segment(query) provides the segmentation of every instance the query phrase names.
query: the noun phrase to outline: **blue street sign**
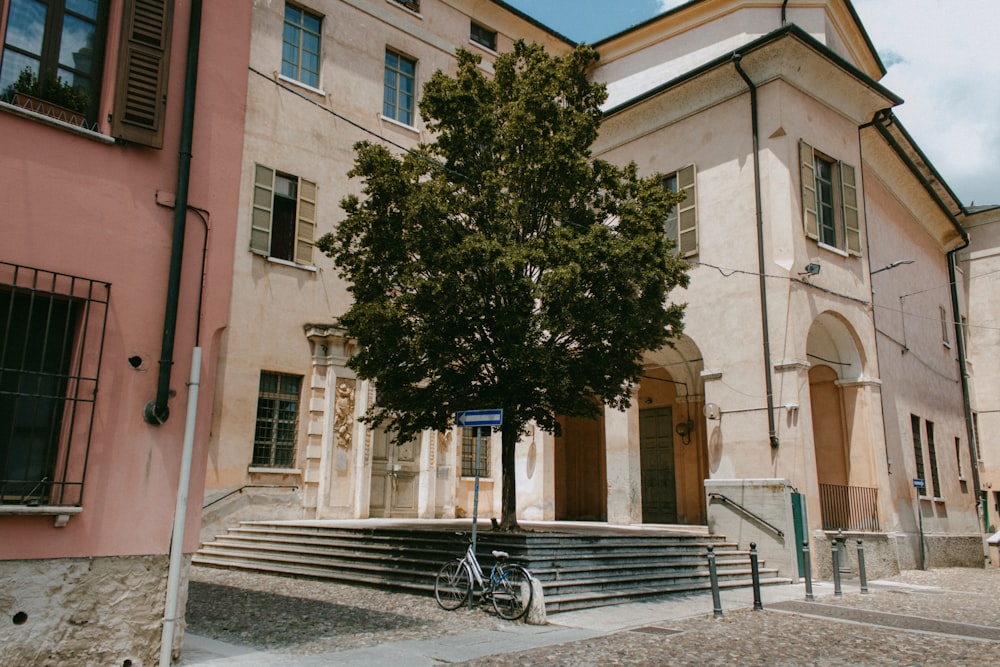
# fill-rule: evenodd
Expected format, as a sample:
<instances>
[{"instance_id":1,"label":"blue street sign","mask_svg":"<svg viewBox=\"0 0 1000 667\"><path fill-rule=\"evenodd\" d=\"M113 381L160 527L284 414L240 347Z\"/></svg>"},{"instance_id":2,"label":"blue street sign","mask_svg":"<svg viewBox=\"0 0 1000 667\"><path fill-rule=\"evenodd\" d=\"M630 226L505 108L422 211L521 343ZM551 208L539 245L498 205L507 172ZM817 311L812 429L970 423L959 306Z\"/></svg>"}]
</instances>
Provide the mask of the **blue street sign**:
<instances>
[{"instance_id":1,"label":"blue street sign","mask_svg":"<svg viewBox=\"0 0 1000 667\"><path fill-rule=\"evenodd\" d=\"M489 410L477 410L461 411L456 414L456 422L459 427L467 427L502 426L503 409L491 409Z\"/></svg>"},{"instance_id":2,"label":"blue street sign","mask_svg":"<svg viewBox=\"0 0 1000 667\"><path fill-rule=\"evenodd\" d=\"M914 488L921 489L926 489L926 484L924 479L914 478L913 483Z\"/></svg>"}]
</instances>

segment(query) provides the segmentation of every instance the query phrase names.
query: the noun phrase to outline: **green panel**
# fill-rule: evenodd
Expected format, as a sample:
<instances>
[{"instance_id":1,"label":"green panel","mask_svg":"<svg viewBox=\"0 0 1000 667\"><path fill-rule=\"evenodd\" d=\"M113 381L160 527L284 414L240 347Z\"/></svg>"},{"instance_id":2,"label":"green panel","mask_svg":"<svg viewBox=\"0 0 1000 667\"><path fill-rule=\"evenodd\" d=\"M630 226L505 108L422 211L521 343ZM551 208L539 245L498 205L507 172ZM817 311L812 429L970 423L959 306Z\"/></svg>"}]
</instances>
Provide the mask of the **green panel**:
<instances>
[{"instance_id":1,"label":"green panel","mask_svg":"<svg viewBox=\"0 0 1000 667\"><path fill-rule=\"evenodd\" d=\"M805 573L805 568L803 546L808 530L806 508L804 495L800 493L794 492L791 495L794 528L796 543L796 550L798 569L798 574L801 578Z\"/></svg>"}]
</instances>

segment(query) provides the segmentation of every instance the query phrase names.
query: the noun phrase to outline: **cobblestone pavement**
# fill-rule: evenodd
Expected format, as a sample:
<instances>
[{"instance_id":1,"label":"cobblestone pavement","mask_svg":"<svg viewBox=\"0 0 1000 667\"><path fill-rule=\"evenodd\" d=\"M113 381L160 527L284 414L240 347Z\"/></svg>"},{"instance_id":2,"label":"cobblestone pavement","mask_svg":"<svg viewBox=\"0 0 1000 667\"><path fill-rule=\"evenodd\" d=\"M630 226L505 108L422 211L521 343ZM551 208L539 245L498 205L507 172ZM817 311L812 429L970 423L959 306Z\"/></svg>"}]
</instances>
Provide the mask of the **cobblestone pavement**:
<instances>
[{"instance_id":1,"label":"cobblestone pavement","mask_svg":"<svg viewBox=\"0 0 1000 667\"><path fill-rule=\"evenodd\" d=\"M722 618L712 618L710 600L701 615L683 618L670 617L661 606L650 606L650 615L639 625L592 638L522 651L510 645L510 651L458 664L481 666L506 665L766 665L770 666L813 665L983 665L1000 663L1000 642L964 636L995 637L1000 633L1000 569L944 569L909 572L871 584L871 593L862 596L856 582L845 582L843 598L824 595L809 615L782 611L780 602L760 611L744 609L727 610ZM509 624L481 611L441 611L431 598L343 585L194 567L187 611L188 630L200 636L303 656L399 642L509 628ZM891 619L895 626L924 628L919 631L870 624L873 619ZM823 611L831 604L841 620L823 617ZM559 624L572 615L550 615L549 622ZM963 628L954 624L987 626L990 630ZM338 664L334 653L323 664ZM607 607L608 619L616 614L616 607ZM948 626L919 619L951 622Z\"/></svg>"}]
</instances>

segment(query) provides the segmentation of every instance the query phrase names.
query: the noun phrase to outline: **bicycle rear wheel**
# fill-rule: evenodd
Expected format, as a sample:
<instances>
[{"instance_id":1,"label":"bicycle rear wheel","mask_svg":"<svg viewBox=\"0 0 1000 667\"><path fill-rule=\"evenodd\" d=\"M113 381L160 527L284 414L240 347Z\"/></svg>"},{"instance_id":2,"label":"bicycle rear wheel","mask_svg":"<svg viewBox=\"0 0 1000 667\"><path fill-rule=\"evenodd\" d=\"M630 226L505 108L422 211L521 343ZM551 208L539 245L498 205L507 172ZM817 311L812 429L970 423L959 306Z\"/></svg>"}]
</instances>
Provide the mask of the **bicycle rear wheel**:
<instances>
[{"instance_id":1,"label":"bicycle rear wheel","mask_svg":"<svg viewBox=\"0 0 1000 667\"><path fill-rule=\"evenodd\" d=\"M497 580L493 582L492 601L493 606L498 615L507 620L517 620L527 613L531 605L533 594L531 577L526 569L518 565L506 565L497 567Z\"/></svg>"},{"instance_id":2,"label":"bicycle rear wheel","mask_svg":"<svg viewBox=\"0 0 1000 667\"><path fill-rule=\"evenodd\" d=\"M471 588L471 575L467 564L462 560L455 560L447 563L441 568L436 577L434 590L437 602L444 610L455 610L464 604L469 596Z\"/></svg>"}]
</instances>

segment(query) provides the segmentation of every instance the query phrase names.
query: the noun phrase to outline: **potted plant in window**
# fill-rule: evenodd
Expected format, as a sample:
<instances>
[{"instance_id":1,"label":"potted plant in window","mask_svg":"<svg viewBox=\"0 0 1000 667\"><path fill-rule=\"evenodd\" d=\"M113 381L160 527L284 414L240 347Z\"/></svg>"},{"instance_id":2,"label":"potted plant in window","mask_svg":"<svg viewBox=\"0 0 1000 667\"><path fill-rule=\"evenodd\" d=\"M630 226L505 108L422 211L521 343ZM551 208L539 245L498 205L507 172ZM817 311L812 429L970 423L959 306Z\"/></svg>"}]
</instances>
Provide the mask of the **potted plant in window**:
<instances>
[{"instance_id":1,"label":"potted plant in window","mask_svg":"<svg viewBox=\"0 0 1000 667\"><path fill-rule=\"evenodd\" d=\"M38 76L31 69L26 68L20 72L17 79L5 92L4 96L10 103L36 113L42 114L73 125L87 128L86 112L89 105L89 98L86 92L64 80L59 76L48 73Z\"/></svg>"}]
</instances>

